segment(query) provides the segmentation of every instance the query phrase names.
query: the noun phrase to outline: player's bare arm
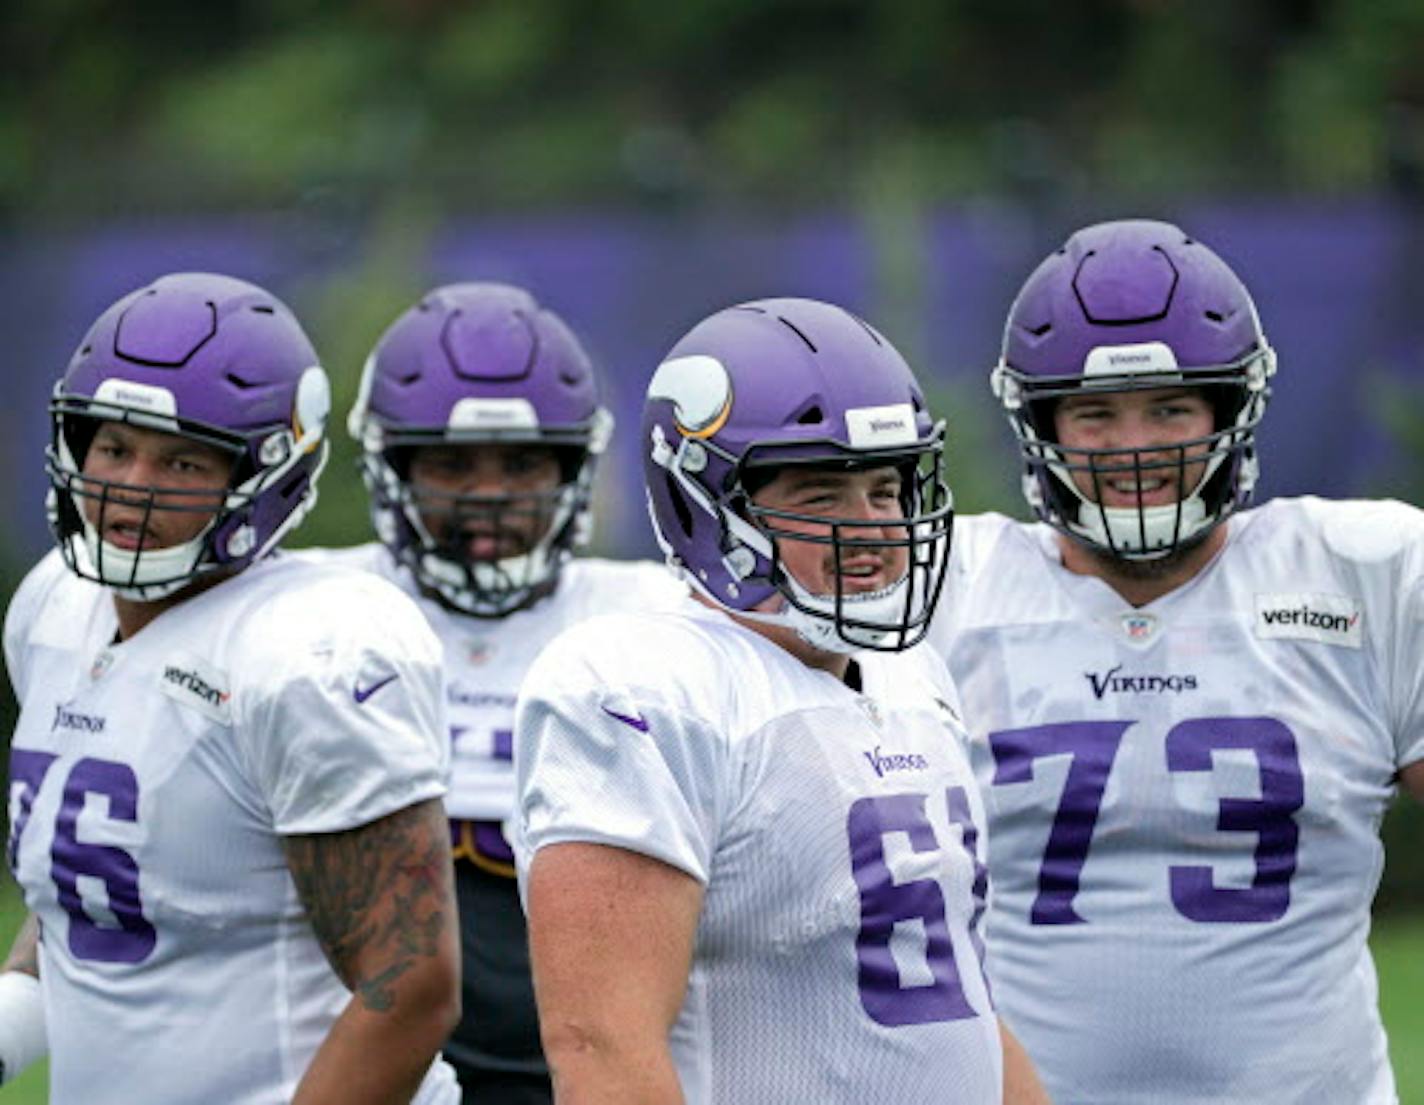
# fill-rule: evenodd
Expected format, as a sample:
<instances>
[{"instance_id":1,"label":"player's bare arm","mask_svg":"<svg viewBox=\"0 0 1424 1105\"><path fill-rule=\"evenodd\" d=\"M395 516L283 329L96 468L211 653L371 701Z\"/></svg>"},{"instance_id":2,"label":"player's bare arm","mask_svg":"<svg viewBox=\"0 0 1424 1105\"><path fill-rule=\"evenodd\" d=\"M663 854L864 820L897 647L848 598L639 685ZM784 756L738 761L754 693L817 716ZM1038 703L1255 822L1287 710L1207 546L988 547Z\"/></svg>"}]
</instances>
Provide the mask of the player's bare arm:
<instances>
[{"instance_id":1,"label":"player's bare arm","mask_svg":"<svg viewBox=\"0 0 1424 1105\"><path fill-rule=\"evenodd\" d=\"M459 1015L457 923L448 850L448 829L439 800L428 800L351 831L289 837L283 842L288 866L315 933L334 970L353 996L315 1057L296 1094L293 1105L314 1105L318 1102L391 1103L409 1101L435 1053L456 1022Z\"/></svg>"},{"instance_id":2,"label":"player's bare arm","mask_svg":"<svg viewBox=\"0 0 1424 1105\"><path fill-rule=\"evenodd\" d=\"M1417 801L1424 803L1424 761L1419 761L1403 767L1400 771L1400 780L1405 790Z\"/></svg>"},{"instance_id":3,"label":"player's bare arm","mask_svg":"<svg viewBox=\"0 0 1424 1105\"><path fill-rule=\"evenodd\" d=\"M690 876L655 859L625 850L596 844L562 843L539 849L530 872L528 895L532 964L544 1045L560 1105L676 1105L684 1100L668 1046L668 1035L681 1007L692 960L695 931L702 900L702 886Z\"/></svg>"},{"instance_id":4,"label":"player's bare arm","mask_svg":"<svg viewBox=\"0 0 1424 1105\"><path fill-rule=\"evenodd\" d=\"M1000 1033L1003 1050L1004 1075L1003 1094L1004 1105L1051 1105L1050 1099L1038 1076L1032 1060L1007 1025L1000 1021Z\"/></svg>"},{"instance_id":5,"label":"player's bare arm","mask_svg":"<svg viewBox=\"0 0 1424 1105\"><path fill-rule=\"evenodd\" d=\"M38 953L39 925L34 914L28 913L13 942L1 971L19 971L38 979L40 973Z\"/></svg>"}]
</instances>

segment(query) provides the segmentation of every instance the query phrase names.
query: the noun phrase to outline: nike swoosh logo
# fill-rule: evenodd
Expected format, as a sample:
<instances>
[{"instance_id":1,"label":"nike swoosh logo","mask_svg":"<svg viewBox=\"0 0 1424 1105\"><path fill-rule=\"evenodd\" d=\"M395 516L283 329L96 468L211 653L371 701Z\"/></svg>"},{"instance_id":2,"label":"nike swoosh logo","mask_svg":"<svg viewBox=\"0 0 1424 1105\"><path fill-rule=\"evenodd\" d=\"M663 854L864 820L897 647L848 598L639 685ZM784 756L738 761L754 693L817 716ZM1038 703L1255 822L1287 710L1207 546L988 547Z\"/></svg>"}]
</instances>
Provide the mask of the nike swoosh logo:
<instances>
[{"instance_id":1,"label":"nike swoosh logo","mask_svg":"<svg viewBox=\"0 0 1424 1105\"><path fill-rule=\"evenodd\" d=\"M394 673L364 689L358 686L353 688L353 698L357 704L362 704L382 688L398 678L398 673Z\"/></svg>"},{"instance_id":2,"label":"nike swoosh logo","mask_svg":"<svg viewBox=\"0 0 1424 1105\"><path fill-rule=\"evenodd\" d=\"M645 733L649 732L649 723L639 715L625 715L603 705L602 709L610 716L641 732Z\"/></svg>"}]
</instances>

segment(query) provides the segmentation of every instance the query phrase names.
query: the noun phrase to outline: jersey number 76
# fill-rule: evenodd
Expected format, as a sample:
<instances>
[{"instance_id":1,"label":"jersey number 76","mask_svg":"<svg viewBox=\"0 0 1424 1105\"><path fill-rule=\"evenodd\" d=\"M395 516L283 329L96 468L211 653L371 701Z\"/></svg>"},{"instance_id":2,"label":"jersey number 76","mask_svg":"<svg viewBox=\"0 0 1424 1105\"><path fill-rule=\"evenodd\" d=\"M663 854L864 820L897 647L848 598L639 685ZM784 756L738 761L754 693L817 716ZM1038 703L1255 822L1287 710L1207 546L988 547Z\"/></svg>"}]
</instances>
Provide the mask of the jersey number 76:
<instances>
[{"instance_id":1,"label":"jersey number 76","mask_svg":"<svg viewBox=\"0 0 1424 1105\"><path fill-rule=\"evenodd\" d=\"M51 846L51 872L59 903L69 917L68 947L76 959L116 963L140 963L153 952L157 938L155 929L144 915L139 892L139 870L131 854L116 846L81 841L77 834L79 819L89 793L107 798L109 819L135 822L138 808L138 781L132 769L123 763L88 757L76 761L65 778ZM10 868L15 868L20 840L31 816L34 800L57 757L50 753L12 747L10 761L11 827L9 849ZM79 888L80 876L103 882L110 910L119 927L99 924L86 912Z\"/></svg>"}]
</instances>

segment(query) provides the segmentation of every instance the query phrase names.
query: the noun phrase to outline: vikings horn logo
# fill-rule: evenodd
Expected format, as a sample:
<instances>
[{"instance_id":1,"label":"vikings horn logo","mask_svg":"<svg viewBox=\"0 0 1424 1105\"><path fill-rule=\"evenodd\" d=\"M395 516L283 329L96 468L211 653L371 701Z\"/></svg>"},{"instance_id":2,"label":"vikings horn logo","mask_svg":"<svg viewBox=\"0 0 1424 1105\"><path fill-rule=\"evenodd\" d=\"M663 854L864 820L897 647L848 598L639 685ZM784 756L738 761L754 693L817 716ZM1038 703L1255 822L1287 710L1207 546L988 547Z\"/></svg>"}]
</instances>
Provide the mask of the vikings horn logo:
<instances>
[{"instance_id":1,"label":"vikings horn logo","mask_svg":"<svg viewBox=\"0 0 1424 1105\"><path fill-rule=\"evenodd\" d=\"M299 381L293 413L293 436L295 440L295 447L304 453L310 453L317 448L324 433L331 406L330 384L326 375L317 365L305 370Z\"/></svg>"},{"instance_id":2,"label":"vikings horn logo","mask_svg":"<svg viewBox=\"0 0 1424 1105\"><path fill-rule=\"evenodd\" d=\"M720 430L729 416L733 397L730 377L724 365L714 357L703 355L691 355L665 361L658 367L648 388L648 398L668 400L673 403L677 428L686 438L709 438Z\"/></svg>"}]
</instances>

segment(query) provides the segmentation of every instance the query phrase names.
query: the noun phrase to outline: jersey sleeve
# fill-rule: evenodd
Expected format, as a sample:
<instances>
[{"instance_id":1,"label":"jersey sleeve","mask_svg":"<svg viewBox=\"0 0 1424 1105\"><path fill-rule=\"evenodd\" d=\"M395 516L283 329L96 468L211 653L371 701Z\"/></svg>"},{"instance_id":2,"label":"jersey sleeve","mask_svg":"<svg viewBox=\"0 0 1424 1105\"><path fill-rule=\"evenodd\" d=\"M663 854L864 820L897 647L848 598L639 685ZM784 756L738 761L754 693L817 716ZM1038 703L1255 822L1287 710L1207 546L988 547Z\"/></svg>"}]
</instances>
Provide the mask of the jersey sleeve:
<instances>
[{"instance_id":1,"label":"jersey sleeve","mask_svg":"<svg viewBox=\"0 0 1424 1105\"><path fill-rule=\"evenodd\" d=\"M646 854L707 883L721 818L726 745L722 736L695 714L671 681L629 677L630 671L650 671L626 650L612 651L593 623L585 623L554 641L538 658L522 685L515 723L515 761L519 802L516 847L518 866L525 871L539 847L573 841L602 844ZM656 651L644 640L634 652L646 655Z\"/></svg>"},{"instance_id":2,"label":"jersey sleeve","mask_svg":"<svg viewBox=\"0 0 1424 1105\"><path fill-rule=\"evenodd\" d=\"M28 679L28 644L35 621L55 587L69 573L58 550L53 550L28 573L13 595L6 611L3 637L4 657L12 687L18 700L23 700Z\"/></svg>"},{"instance_id":3,"label":"jersey sleeve","mask_svg":"<svg viewBox=\"0 0 1424 1105\"><path fill-rule=\"evenodd\" d=\"M1402 559L1398 583L1398 603L1392 652L1389 661L1391 672L1392 707L1391 726L1395 741L1396 763L1402 767L1424 759L1424 516L1419 516L1413 529L1413 538Z\"/></svg>"},{"instance_id":4,"label":"jersey sleeve","mask_svg":"<svg viewBox=\"0 0 1424 1105\"><path fill-rule=\"evenodd\" d=\"M444 792L449 756L440 646L415 604L386 582L363 574L342 572L337 579L305 592L299 605L288 598L262 627L270 645L241 690L249 704L236 729L252 775L270 808L275 830L282 835L330 832L357 827Z\"/></svg>"},{"instance_id":5,"label":"jersey sleeve","mask_svg":"<svg viewBox=\"0 0 1424 1105\"><path fill-rule=\"evenodd\" d=\"M688 585L666 565L651 561L632 562L628 567L632 575L634 600L639 610L675 610L688 601L689 591Z\"/></svg>"},{"instance_id":6,"label":"jersey sleeve","mask_svg":"<svg viewBox=\"0 0 1424 1105\"><path fill-rule=\"evenodd\" d=\"M963 608L991 560L991 553L1014 522L996 512L975 515L960 515L955 517L949 562L944 582L926 639L929 645L942 656L947 657L954 637L962 627Z\"/></svg>"}]
</instances>

